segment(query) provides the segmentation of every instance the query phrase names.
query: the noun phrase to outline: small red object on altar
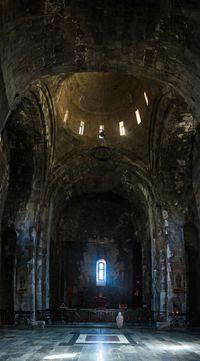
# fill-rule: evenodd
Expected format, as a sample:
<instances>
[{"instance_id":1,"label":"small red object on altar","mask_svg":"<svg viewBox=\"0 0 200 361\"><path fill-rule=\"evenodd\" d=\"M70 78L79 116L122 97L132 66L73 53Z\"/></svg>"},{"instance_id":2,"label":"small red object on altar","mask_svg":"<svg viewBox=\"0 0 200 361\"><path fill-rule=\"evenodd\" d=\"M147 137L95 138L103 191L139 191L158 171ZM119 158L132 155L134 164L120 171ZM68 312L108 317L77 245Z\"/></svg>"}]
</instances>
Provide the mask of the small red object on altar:
<instances>
[{"instance_id":1,"label":"small red object on altar","mask_svg":"<svg viewBox=\"0 0 200 361\"><path fill-rule=\"evenodd\" d=\"M99 309L105 309L106 307L106 297L102 296L97 296L96 298L95 296L96 308Z\"/></svg>"},{"instance_id":2,"label":"small red object on altar","mask_svg":"<svg viewBox=\"0 0 200 361\"><path fill-rule=\"evenodd\" d=\"M127 304L119 304L119 309L123 310L127 309Z\"/></svg>"}]
</instances>

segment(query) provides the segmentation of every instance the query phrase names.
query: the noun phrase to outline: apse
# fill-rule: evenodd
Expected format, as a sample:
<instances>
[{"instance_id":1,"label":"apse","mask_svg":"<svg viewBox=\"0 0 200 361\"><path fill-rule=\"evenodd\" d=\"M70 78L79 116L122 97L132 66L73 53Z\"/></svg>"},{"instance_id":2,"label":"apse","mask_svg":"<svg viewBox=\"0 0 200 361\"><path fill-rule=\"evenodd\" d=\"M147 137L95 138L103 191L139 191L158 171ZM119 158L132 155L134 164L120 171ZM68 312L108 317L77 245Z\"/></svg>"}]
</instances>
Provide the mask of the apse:
<instances>
[{"instance_id":1,"label":"apse","mask_svg":"<svg viewBox=\"0 0 200 361\"><path fill-rule=\"evenodd\" d=\"M51 286L52 306L54 310L58 309L58 306L63 303L70 308L96 308L96 298L100 295L105 297L106 308L116 309L121 304L127 304L129 308L136 308L142 306L142 245L135 233L134 217L129 202L118 195L110 193L92 193L71 200L59 216L59 220L56 227L56 238L52 240L51 247ZM102 267L100 271L98 267Z\"/></svg>"}]
</instances>

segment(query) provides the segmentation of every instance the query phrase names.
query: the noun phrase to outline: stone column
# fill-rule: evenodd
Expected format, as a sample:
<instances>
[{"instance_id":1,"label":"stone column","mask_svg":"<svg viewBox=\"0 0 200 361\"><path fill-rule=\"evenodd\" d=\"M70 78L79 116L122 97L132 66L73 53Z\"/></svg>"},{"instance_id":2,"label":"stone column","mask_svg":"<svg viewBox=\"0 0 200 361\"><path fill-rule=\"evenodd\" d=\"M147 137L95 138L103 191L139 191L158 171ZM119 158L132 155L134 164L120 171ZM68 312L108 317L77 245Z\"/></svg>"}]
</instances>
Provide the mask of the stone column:
<instances>
[{"instance_id":1,"label":"stone column","mask_svg":"<svg viewBox=\"0 0 200 361\"><path fill-rule=\"evenodd\" d=\"M31 227L27 229L23 229L23 225L21 228L17 228L18 239L17 242L17 259L15 269L16 267L15 274L16 272L15 281L15 287L14 306L16 314L20 317L22 316L27 319L28 323L31 319L35 321L35 243L36 233L34 227Z\"/></svg>"},{"instance_id":2,"label":"stone column","mask_svg":"<svg viewBox=\"0 0 200 361\"><path fill-rule=\"evenodd\" d=\"M53 213L53 202L51 202L46 209L46 214L48 225L46 236L46 242L44 243L44 247L43 249L45 257L44 261L45 263L45 275L44 273L45 281L45 294L44 301L46 310L49 310L50 308L50 249L51 243L50 245L51 239L51 233L52 229L51 229Z\"/></svg>"},{"instance_id":3,"label":"stone column","mask_svg":"<svg viewBox=\"0 0 200 361\"><path fill-rule=\"evenodd\" d=\"M166 321L166 299L167 295L166 284L166 242L165 235L163 229L162 223L163 223L160 207L156 207L154 214L151 212L151 229L152 227L151 234L151 253L152 275L152 310L154 314L154 321Z\"/></svg>"},{"instance_id":4,"label":"stone column","mask_svg":"<svg viewBox=\"0 0 200 361\"><path fill-rule=\"evenodd\" d=\"M168 318L170 321L174 319L174 315L179 315L183 318L185 318L186 308L186 274L185 255L184 238L183 240L182 224L177 222L178 216L175 220L169 217L169 231L168 235L167 256L167 304Z\"/></svg>"},{"instance_id":5,"label":"stone column","mask_svg":"<svg viewBox=\"0 0 200 361\"><path fill-rule=\"evenodd\" d=\"M160 315L161 319L165 320L167 315L166 312L167 291L166 272L166 249L164 248L160 250Z\"/></svg>"},{"instance_id":6,"label":"stone column","mask_svg":"<svg viewBox=\"0 0 200 361\"><path fill-rule=\"evenodd\" d=\"M36 251L37 249L36 260L36 312L40 311L44 314L50 308L49 301L50 303L49 294L50 290L49 289L49 284L50 250L50 237L52 217L52 205L48 206L43 206L40 215L40 222L38 227L39 229L39 238L37 242L37 246Z\"/></svg>"}]
</instances>

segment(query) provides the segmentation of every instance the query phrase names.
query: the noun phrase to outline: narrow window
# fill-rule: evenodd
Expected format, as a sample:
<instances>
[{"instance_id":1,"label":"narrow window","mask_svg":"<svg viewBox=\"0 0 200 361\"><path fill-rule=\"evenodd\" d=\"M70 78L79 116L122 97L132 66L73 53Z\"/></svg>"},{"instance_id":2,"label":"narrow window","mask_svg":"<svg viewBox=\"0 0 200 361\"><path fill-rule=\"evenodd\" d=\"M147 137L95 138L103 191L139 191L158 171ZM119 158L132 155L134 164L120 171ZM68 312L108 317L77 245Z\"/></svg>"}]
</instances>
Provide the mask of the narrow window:
<instances>
[{"instance_id":1,"label":"narrow window","mask_svg":"<svg viewBox=\"0 0 200 361\"><path fill-rule=\"evenodd\" d=\"M135 113L136 114L137 124L139 125L141 122L142 121L141 118L139 110L137 109Z\"/></svg>"},{"instance_id":2,"label":"narrow window","mask_svg":"<svg viewBox=\"0 0 200 361\"><path fill-rule=\"evenodd\" d=\"M96 262L96 285L99 286L105 286L106 284L106 261L102 259L101 259Z\"/></svg>"},{"instance_id":3,"label":"narrow window","mask_svg":"<svg viewBox=\"0 0 200 361\"><path fill-rule=\"evenodd\" d=\"M148 93L144 92L144 96L147 106L149 104L148 97L147 98L147 94Z\"/></svg>"},{"instance_id":4,"label":"narrow window","mask_svg":"<svg viewBox=\"0 0 200 361\"><path fill-rule=\"evenodd\" d=\"M122 120L120 123L119 121L119 126L120 136L126 135L125 134L125 128L124 123Z\"/></svg>"},{"instance_id":5,"label":"narrow window","mask_svg":"<svg viewBox=\"0 0 200 361\"><path fill-rule=\"evenodd\" d=\"M66 123L68 118L69 112L67 109L64 116L64 118L63 122Z\"/></svg>"},{"instance_id":6,"label":"narrow window","mask_svg":"<svg viewBox=\"0 0 200 361\"><path fill-rule=\"evenodd\" d=\"M99 128L99 139L103 139L105 137L104 126L105 125L100 125Z\"/></svg>"},{"instance_id":7,"label":"narrow window","mask_svg":"<svg viewBox=\"0 0 200 361\"><path fill-rule=\"evenodd\" d=\"M83 135L84 133L84 123L82 120L80 123L79 131L79 135Z\"/></svg>"}]
</instances>

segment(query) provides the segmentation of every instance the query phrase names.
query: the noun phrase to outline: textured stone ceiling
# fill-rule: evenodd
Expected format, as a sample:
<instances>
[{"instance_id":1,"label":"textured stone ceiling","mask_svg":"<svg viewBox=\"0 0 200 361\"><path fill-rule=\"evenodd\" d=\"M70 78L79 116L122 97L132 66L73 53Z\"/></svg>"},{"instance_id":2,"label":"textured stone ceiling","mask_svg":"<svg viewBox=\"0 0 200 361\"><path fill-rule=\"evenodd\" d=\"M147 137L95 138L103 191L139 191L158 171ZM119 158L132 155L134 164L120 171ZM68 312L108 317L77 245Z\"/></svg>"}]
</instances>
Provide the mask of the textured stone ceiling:
<instances>
[{"instance_id":1,"label":"textured stone ceiling","mask_svg":"<svg viewBox=\"0 0 200 361\"><path fill-rule=\"evenodd\" d=\"M66 90L69 94L69 98L75 108L76 106L80 111L95 115L103 115L112 116L112 114L116 114L121 111L125 111L136 103L139 93L140 95L141 86L139 81L134 77L118 72L113 73L99 72L90 73L77 73L70 77L66 83Z\"/></svg>"}]
</instances>

